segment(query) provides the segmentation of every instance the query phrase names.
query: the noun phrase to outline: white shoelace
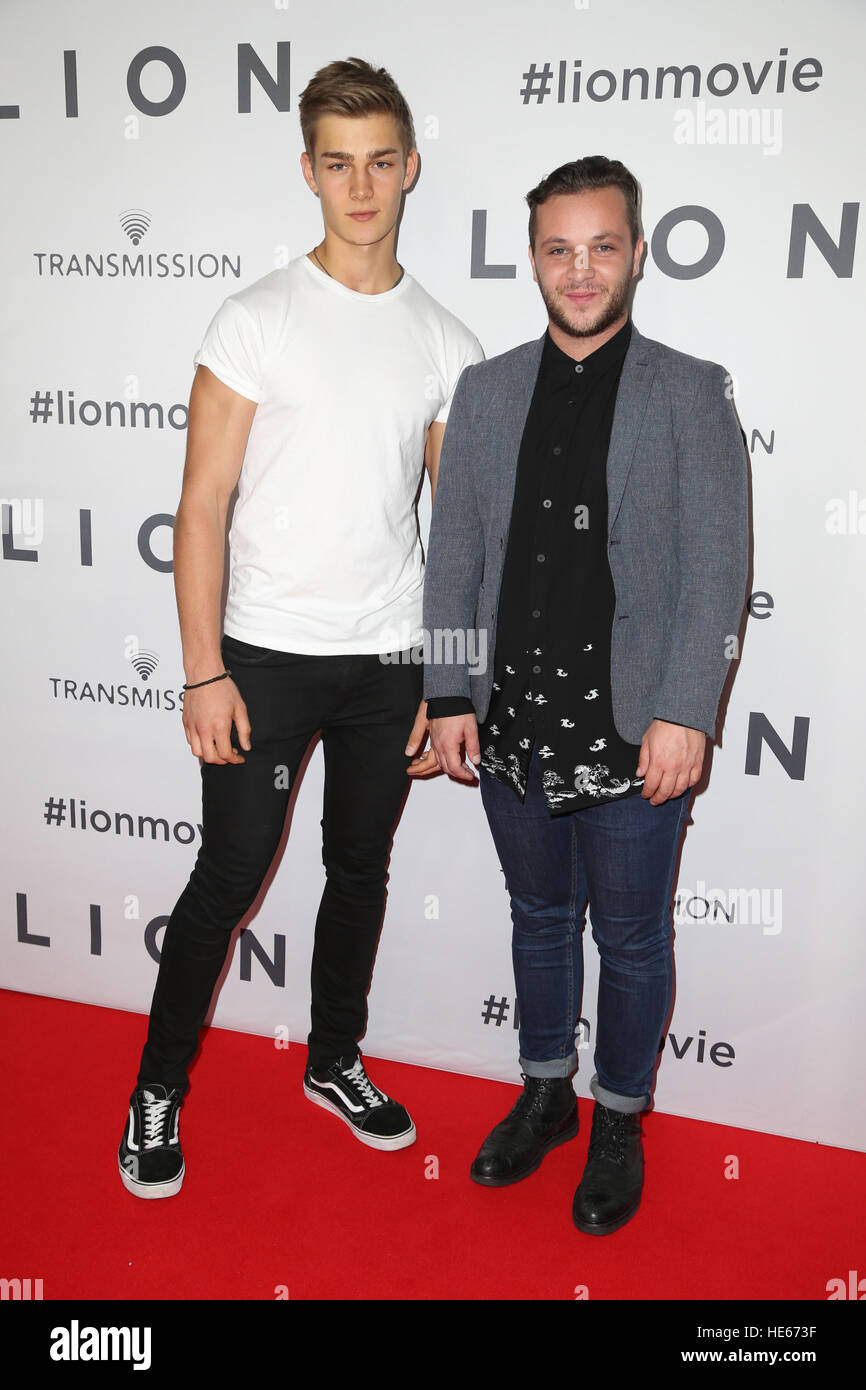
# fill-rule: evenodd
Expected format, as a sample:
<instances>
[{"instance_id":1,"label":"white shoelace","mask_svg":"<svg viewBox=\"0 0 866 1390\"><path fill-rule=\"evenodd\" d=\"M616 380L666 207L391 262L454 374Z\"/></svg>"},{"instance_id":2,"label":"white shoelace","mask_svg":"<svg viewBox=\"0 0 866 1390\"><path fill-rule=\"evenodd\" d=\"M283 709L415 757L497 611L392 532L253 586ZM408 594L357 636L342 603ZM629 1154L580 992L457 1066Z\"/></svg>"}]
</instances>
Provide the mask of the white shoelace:
<instances>
[{"instance_id":1,"label":"white shoelace","mask_svg":"<svg viewBox=\"0 0 866 1390\"><path fill-rule=\"evenodd\" d=\"M364 1070L359 1056L351 1069L343 1070L342 1074L351 1082L364 1101L372 1107L384 1104L388 1097L383 1093L378 1092L369 1080Z\"/></svg>"},{"instance_id":2,"label":"white shoelace","mask_svg":"<svg viewBox=\"0 0 866 1390\"><path fill-rule=\"evenodd\" d=\"M147 1148L158 1147L164 1143L163 1133L165 1118L171 1102L167 1100L155 1100L145 1101L143 1106L144 1116L144 1133L142 1147ZM146 1095L152 1094L146 1091Z\"/></svg>"}]
</instances>

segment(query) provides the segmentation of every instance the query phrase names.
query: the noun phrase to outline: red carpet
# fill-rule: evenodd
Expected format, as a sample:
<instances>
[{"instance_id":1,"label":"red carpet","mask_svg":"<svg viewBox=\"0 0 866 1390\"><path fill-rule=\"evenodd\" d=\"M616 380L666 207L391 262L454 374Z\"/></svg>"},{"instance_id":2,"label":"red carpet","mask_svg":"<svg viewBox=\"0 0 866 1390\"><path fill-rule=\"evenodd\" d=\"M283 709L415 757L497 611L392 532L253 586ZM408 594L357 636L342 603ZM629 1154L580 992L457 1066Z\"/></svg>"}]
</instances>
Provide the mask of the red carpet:
<instances>
[{"instance_id":1,"label":"red carpet","mask_svg":"<svg viewBox=\"0 0 866 1390\"><path fill-rule=\"evenodd\" d=\"M573 1300L584 1286L590 1300L731 1299L827 1300L827 1280L866 1270L863 1201L866 1155L656 1114L645 1118L646 1185L641 1210L631 1223L610 1237L583 1236L571 1226L571 1201L588 1146L592 1104L580 1101L581 1132L575 1140L553 1151L536 1174L509 1189L484 1189L468 1180L468 1167L483 1137L516 1099L516 1087L368 1058L372 1078L409 1107L419 1133L416 1145L390 1155L360 1145L343 1123L307 1102L300 1090L306 1049L214 1028L207 1033L180 1122L187 1172L180 1195L144 1203L124 1191L115 1159L147 1024L142 1016L3 991L0 1037L5 1064L4 1231L0 1277L42 1279L44 1299L273 1300L285 1285L290 1300ZM726 1155L739 1157L739 1179L724 1178Z\"/></svg>"}]
</instances>

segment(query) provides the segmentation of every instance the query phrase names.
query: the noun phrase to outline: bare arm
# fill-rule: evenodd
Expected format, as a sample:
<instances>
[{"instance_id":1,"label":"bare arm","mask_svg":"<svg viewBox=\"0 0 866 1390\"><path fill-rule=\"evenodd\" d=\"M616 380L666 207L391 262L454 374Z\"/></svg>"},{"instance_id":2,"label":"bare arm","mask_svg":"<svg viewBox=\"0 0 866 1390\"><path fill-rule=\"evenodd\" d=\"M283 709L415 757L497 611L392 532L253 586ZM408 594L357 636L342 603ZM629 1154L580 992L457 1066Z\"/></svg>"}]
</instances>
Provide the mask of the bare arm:
<instances>
[{"instance_id":1,"label":"bare arm","mask_svg":"<svg viewBox=\"0 0 866 1390\"><path fill-rule=\"evenodd\" d=\"M228 502L239 477L256 404L225 385L206 367L198 366L190 395L187 450L181 497L174 526L174 577L186 680L191 685L220 674L224 668L220 648L220 602ZM240 692L230 678L185 693L183 712L184 728L192 753L210 763L243 762L230 743L231 725L234 719L242 746L249 748L249 723Z\"/></svg>"},{"instance_id":2,"label":"bare arm","mask_svg":"<svg viewBox=\"0 0 866 1390\"><path fill-rule=\"evenodd\" d=\"M435 496L441 450L446 423L434 421L429 427L425 443L424 464L429 476L431 489L431 503L435 500ZM428 728L426 701L422 700L405 751L407 756L417 752L426 740ZM413 759L413 766L406 770L412 775L417 771L433 770L434 764L428 769L424 761L433 758L432 752Z\"/></svg>"},{"instance_id":3,"label":"bare arm","mask_svg":"<svg viewBox=\"0 0 866 1390\"><path fill-rule=\"evenodd\" d=\"M459 719L427 721L427 701L422 701L406 750L407 755L416 754L407 770L410 776L423 776L443 769L461 780L474 780L463 764L462 750L465 746L467 756L476 764L479 760L477 726L474 715ZM431 487L431 500L435 502L435 496L442 445L446 424L434 421L429 428L425 450L425 466L429 474ZM427 752L419 753L429 731L432 744ZM434 722L441 732L435 743L432 732Z\"/></svg>"},{"instance_id":4,"label":"bare arm","mask_svg":"<svg viewBox=\"0 0 866 1390\"><path fill-rule=\"evenodd\" d=\"M435 501L435 496L442 443L446 426L445 422L433 421L429 427L425 447L424 463L430 479L431 491L431 502Z\"/></svg>"}]
</instances>

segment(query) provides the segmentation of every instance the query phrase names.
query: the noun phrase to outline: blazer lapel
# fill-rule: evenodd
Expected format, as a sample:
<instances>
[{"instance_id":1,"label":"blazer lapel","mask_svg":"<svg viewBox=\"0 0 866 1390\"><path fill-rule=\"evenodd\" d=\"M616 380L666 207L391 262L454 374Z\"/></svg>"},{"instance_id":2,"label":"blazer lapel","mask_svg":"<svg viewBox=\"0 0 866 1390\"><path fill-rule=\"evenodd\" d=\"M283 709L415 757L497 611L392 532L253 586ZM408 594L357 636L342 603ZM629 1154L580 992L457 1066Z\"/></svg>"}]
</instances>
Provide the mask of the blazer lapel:
<instances>
[{"instance_id":1,"label":"blazer lapel","mask_svg":"<svg viewBox=\"0 0 866 1390\"><path fill-rule=\"evenodd\" d=\"M501 442L501 453L496 462L496 492L494 504L496 511L496 524L502 537L507 536L513 502L519 453L528 413L536 383L545 338L543 334L539 339L525 345L524 355L509 376L507 387L491 401L491 437Z\"/></svg>"},{"instance_id":2,"label":"blazer lapel","mask_svg":"<svg viewBox=\"0 0 866 1390\"><path fill-rule=\"evenodd\" d=\"M657 366L655 342L644 337L632 323L632 335L620 378L608 453L606 472L608 496L608 530L612 528L621 504ZM525 354L509 375L507 388L491 399L491 435L501 442L496 474L497 491L495 496L496 522L502 535L506 535L510 523L519 454L527 416L533 395L545 339L543 334L538 340L525 345Z\"/></svg>"},{"instance_id":3,"label":"blazer lapel","mask_svg":"<svg viewBox=\"0 0 866 1390\"><path fill-rule=\"evenodd\" d=\"M644 338L632 324L632 336L624 362L619 384L609 447L606 472L608 496L608 533L614 524L621 504L657 366L654 342Z\"/></svg>"}]
</instances>

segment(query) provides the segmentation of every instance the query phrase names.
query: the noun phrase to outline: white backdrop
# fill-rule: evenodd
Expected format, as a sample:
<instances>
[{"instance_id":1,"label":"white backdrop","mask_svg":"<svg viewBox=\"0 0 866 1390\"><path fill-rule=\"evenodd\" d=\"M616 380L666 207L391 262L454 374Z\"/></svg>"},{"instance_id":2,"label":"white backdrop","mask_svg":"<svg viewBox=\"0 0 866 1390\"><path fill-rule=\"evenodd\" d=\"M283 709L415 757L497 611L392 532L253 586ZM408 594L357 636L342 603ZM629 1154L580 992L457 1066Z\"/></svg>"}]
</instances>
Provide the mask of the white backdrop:
<instances>
[{"instance_id":1,"label":"white backdrop","mask_svg":"<svg viewBox=\"0 0 866 1390\"><path fill-rule=\"evenodd\" d=\"M149 1009L162 927L188 877L199 841L200 779L177 713L183 672L171 573L171 519L179 500L192 355L222 298L316 244L319 206L302 182L296 98L315 69L334 58L359 54L390 69L414 109L423 173L406 204L398 256L425 287L474 329L489 356L542 333L546 317L527 265L525 191L563 161L592 152L622 159L642 181L648 256L633 315L642 333L728 367L753 464L755 602L708 787L696 798L682 858L676 907L677 998L655 1090L658 1110L866 1149L862 1072L864 858L857 735L862 711L864 503L860 381L854 349L863 312L857 227L862 168L853 155L862 118L863 7L857 3L664 0L654 7L618 0L359 5L187 0L186 5L5 0L0 58L5 245L2 261L5 361L2 377L4 538L2 567L4 772L0 957L6 987L144 1012ZM442 779L413 787L395 839L388 904L370 1002L365 1052L493 1078L519 1080L508 902L477 792ZM308 984L313 924L323 881L320 850L321 750L314 751L270 889L232 953L214 1016L215 1024L303 1042L309 1026ZM587 1096L595 1031L596 954L588 930L578 1093ZM239 110L238 62L254 50L250 110Z\"/></svg>"}]
</instances>

